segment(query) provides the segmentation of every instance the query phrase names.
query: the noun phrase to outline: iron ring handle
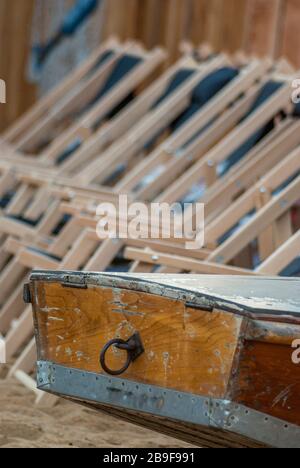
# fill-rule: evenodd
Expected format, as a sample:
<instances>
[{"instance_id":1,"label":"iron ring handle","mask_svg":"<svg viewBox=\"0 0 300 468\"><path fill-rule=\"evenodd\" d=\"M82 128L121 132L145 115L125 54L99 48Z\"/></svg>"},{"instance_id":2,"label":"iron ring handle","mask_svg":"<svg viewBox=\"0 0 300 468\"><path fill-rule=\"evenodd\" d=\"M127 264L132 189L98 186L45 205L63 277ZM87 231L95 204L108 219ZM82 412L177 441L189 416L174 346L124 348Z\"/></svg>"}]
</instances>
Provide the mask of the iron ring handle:
<instances>
[{"instance_id":1,"label":"iron ring handle","mask_svg":"<svg viewBox=\"0 0 300 468\"><path fill-rule=\"evenodd\" d=\"M100 362L103 370L108 374L117 376L122 374L127 370L131 363L131 356L128 347L129 349L128 343L125 341L121 339L112 339L105 345L101 352L100 357ZM127 351L127 360L125 364L121 369L117 370L111 370L106 364L106 363L105 359L107 351L113 346L115 346L119 348L119 349L123 349Z\"/></svg>"},{"instance_id":2,"label":"iron ring handle","mask_svg":"<svg viewBox=\"0 0 300 468\"><path fill-rule=\"evenodd\" d=\"M133 336L126 341L118 338L110 340L104 347L101 352L100 357L100 363L103 370L108 374L116 376L123 374L129 367L131 363L135 361L144 351L144 347L140 335L137 331ZM115 346L119 349L127 351L127 361L121 369L117 370L111 370L106 364L106 353L113 346Z\"/></svg>"}]
</instances>

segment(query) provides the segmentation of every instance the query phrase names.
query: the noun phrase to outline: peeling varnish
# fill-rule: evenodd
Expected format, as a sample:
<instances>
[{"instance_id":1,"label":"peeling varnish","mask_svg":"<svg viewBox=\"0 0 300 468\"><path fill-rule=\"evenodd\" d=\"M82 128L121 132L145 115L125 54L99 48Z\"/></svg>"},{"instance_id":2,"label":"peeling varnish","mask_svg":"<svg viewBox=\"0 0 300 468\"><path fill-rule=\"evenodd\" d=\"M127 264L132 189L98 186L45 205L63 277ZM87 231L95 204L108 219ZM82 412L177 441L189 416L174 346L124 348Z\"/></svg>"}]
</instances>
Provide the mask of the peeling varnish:
<instances>
[{"instance_id":1,"label":"peeling varnish","mask_svg":"<svg viewBox=\"0 0 300 468\"><path fill-rule=\"evenodd\" d=\"M140 317L145 317L145 313L142 313L144 312L136 310L138 309L137 305L129 305L129 304L122 301L122 290L121 290L117 288L113 288L112 291L114 300L109 302L110 306L111 305L115 307L111 309L111 312L121 314L127 315L135 317L135 316Z\"/></svg>"},{"instance_id":2,"label":"peeling varnish","mask_svg":"<svg viewBox=\"0 0 300 468\"><path fill-rule=\"evenodd\" d=\"M129 311L131 310L123 309L112 309L111 312L115 313L128 315L130 316L145 317L145 314L141 312Z\"/></svg>"},{"instance_id":3,"label":"peeling varnish","mask_svg":"<svg viewBox=\"0 0 300 468\"><path fill-rule=\"evenodd\" d=\"M147 354L148 359L149 361L153 361L155 357L155 353L153 351L149 351Z\"/></svg>"},{"instance_id":4,"label":"peeling varnish","mask_svg":"<svg viewBox=\"0 0 300 468\"><path fill-rule=\"evenodd\" d=\"M168 374L168 370L170 363L170 356L169 352L164 352L163 355L163 362L165 373L165 377L167 381Z\"/></svg>"},{"instance_id":5,"label":"peeling varnish","mask_svg":"<svg viewBox=\"0 0 300 468\"><path fill-rule=\"evenodd\" d=\"M61 310L60 308L50 307L45 307L38 309L41 311L39 312L47 313L60 312Z\"/></svg>"},{"instance_id":6,"label":"peeling varnish","mask_svg":"<svg viewBox=\"0 0 300 468\"><path fill-rule=\"evenodd\" d=\"M71 357L73 353L72 354L72 349L68 347L68 348L65 349L65 353L69 356Z\"/></svg>"}]
</instances>

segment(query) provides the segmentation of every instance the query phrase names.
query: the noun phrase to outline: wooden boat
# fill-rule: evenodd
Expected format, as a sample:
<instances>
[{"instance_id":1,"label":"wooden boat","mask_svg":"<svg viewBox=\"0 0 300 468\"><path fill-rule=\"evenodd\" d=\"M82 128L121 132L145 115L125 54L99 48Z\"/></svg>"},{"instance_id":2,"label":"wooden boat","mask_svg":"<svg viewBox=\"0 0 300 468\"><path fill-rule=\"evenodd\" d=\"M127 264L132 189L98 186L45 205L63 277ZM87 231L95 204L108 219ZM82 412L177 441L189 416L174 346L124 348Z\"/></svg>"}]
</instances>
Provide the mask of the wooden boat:
<instances>
[{"instance_id":1,"label":"wooden boat","mask_svg":"<svg viewBox=\"0 0 300 468\"><path fill-rule=\"evenodd\" d=\"M300 447L300 369L298 348L300 333L300 279L286 278L230 277L177 275L142 275L35 271L24 290L25 301L33 305L35 329L38 353L37 378L39 389L93 407L98 410L203 447Z\"/></svg>"}]
</instances>

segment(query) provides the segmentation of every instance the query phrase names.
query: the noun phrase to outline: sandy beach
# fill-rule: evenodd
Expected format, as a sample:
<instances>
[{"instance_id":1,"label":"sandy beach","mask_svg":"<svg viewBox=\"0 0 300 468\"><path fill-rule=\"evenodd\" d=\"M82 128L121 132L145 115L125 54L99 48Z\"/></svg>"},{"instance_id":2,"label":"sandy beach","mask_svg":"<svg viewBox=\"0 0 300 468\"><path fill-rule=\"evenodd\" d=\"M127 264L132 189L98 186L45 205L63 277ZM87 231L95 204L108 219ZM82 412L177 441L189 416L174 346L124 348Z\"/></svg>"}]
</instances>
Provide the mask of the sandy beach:
<instances>
[{"instance_id":1,"label":"sandy beach","mask_svg":"<svg viewBox=\"0 0 300 468\"><path fill-rule=\"evenodd\" d=\"M169 448L187 447L187 445L179 441L121 422L107 416L62 400L54 408L48 409L34 407L34 395L14 379L4 380L0 378L0 448L95 448L99 447L116 448L137 448L141 447L150 448L162 447Z\"/></svg>"}]
</instances>

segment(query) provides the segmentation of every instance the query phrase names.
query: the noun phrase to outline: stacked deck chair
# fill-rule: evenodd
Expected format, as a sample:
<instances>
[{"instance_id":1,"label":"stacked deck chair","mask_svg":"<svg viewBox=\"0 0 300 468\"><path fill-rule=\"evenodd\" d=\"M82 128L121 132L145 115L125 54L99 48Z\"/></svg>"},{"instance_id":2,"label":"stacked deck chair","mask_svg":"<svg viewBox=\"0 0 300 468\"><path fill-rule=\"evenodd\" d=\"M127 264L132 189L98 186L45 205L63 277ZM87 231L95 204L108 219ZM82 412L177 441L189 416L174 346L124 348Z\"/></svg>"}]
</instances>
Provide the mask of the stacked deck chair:
<instances>
[{"instance_id":1,"label":"stacked deck chair","mask_svg":"<svg viewBox=\"0 0 300 468\"><path fill-rule=\"evenodd\" d=\"M224 205L231 204L233 199L254 183L258 178L271 168L289 152L299 144L298 122L293 117L293 111L290 107L290 90L288 82L275 82L275 75L269 75L266 83L259 85L252 96L251 102L242 119L238 121L236 127L223 138L220 142L207 152L205 147L201 152L201 147L205 142L205 136L215 134L217 126L215 122L198 136L199 140L189 140L190 145L182 151L182 146L177 152L181 157L176 160L168 159L165 154L158 152L141 162L140 166L131 173L117 186L120 193L127 190L134 194L138 193L137 198L149 200L166 201L170 203L183 200L189 195L188 191L200 178L200 197L197 197L197 190L193 190L194 201L201 201L208 205L206 215L208 220L224 210ZM151 183L144 186L141 182L156 167L159 163L164 165ZM103 250L108 256L108 251L112 251L112 256L122 247L121 243L114 244L107 242ZM227 200L223 196L223 184L227 184L229 189L226 193ZM224 113L221 117L222 125L229 122ZM163 184L167 180L168 187L164 191ZM186 167L187 169L181 177L177 177ZM193 160L193 153L197 163L191 164ZM184 132L185 137L189 136L186 128ZM227 112L233 112L231 107ZM212 107L216 103L212 101Z\"/></svg>"},{"instance_id":2,"label":"stacked deck chair","mask_svg":"<svg viewBox=\"0 0 300 468\"><path fill-rule=\"evenodd\" d=\"M131 43L126 45L113 48L110 43L96 52L94 56L74 74L74 77L68 79L39 103L20 120L12 129L8 130L1 140L1 167L0 194L3 198L1 206L8 202L11 194L15 192L18 187L18 182L14 179L11 166L15 167L19 165L28 171L33 171L39 168L44 169L46 174L56 175L64 172L62 164L77 152L84 143L89 141L92 135L94 147L96 137L99 151L121 135L137 119L147 110L147 103L142 102L128 117L127 122L123 121L123 125L114 126L115 118L125 106L133 101L139 89L163 61L165 54L159 49L149 52L144 51L141 47ZM29 147L23 141L28 139L35 144L36 157L30 156L22 157L21 151L25 152ZM62 127L58 133L50 131L58 122L62 122ZM32 141L28 135L33 134ZM23 186L19 195L25 190ZM47 140L42 138L45 133Z\"/></svg>"},{"instance_id":3,"label":"stacked deck chair","mask_svg":"<svg viewBox=\"0 0 300 468\"><path fill-rule=\"evenodd\" d=\"M99 191L99 186L92 182L96 179L106 179L113 176L116 172L120 171L120 164L125 167L128 159L132 159L137 153L145 151L145 147L149 147L149 137L152 145L154 137L158 138L157 133L161 126L161 119L168 122L182 112L182 108L194 107L193 102L190 107L190 96L197 82L202 81L202 77L206 77L226 59L220 58L204 66L196 68L190 64L189 68L182 69L182 63L180 72L173 73L170 80L170 74L161 81L169 80L169 84L163 94L154 104L149 112L141 122L124 135L123 139L117 142L101 154L96 161L88 165L86 169L80 170L75 180L82 178L84 182L83 187L90 186ZM39 173L38 177L32 173L31 169L21 167L16 176L19 180L20 187L15 197L7 204L5 212L12 216L19 217L19 221L26 220L33 223L39 220L49 202L47 188L50 182L60 180L63 185L71 184L74 179L74 174L69 178ZM32 195L34 182L40 188L32 203ZM225 68L225 80L232 79L232 70ZM255 77L260 70L255 70L251 77ZM6 225L11 224L8 219L4 221ZM133 109L130 109L125 112L126 116ZM242 85L246 86L246 82ZM161 82L159 88L161 89Z\"/></svg>"},{"instance_id":4,"label":"stacked deck chair","mask_svg":"<svg viewBox=\"0 0 300 468\"><path fill-rule=\"evenodd\" d=\"M94 166L90 164L89 158L96 157L98 171L105 172L105 163L109 166L113 161L121 158L125 150L134 154L147 144L148 139L155 136L155 128L161 125L161 119L168 121L179 113L182 107L186 107L186 102L195 82L204 74L209 73L204 68L184 60L180 62L147 90L113 120L110 127L91 139L66 162L61 165L57 171L49 173L39 171L40 175L46 175L46 180L59 179L66 185L69 181L61 176L70 176L73 181L76 174L76 180L85 179L85 187L94 176ZM120 128L127 132L124 136L128 142L126 147L118 140L112 145L101 153L104 147L103 142L109 143L108 138L120 137ZM22 182L19 191L23 201L26 188ZM178 88L178 96L173 100L170 95ZM215 68L217 63L207 64L208 70ZM133 126L134 122L143 116L139 126ZM18 166L27 174L34 171ZM127 131L132 124L134 131ZM40 197L44 196L41 189ZM88 179L87 172L91 174ZM41 202L35 204L42 206ZM5 163L2 168L6 169Z\"/></svg>"},{"instance_id":5,"label":"stacked deck chair","mask_svg":"<svg viewBox=\"0 0 300 468\"><path fill-rule=\"evenodd\" d=\"M136 156L141 157L140 151L144 157L144 150L149 147L149 143L145 143L151 134L155 136L156 127L162 126L160 118L163 114L159 108L153 112L152 119L143 119L139 125L126 134L122 140L111 147L98 158L78 175L84 187L88 185L96 189L100 183L110 186L114 184L118 192L130 191L127 187L136 185L135 181L143 179L143 174L147 175L147 171L160 170L164 162L170 159L170 163L167 168L172 169L167 177L180 173L188 165L192 155L185 156L179 161L175 156L181 152L176 149L191 135L198 132L194 147L202 140L201 129L210 123L211 119L220 114L233 99L237 99L239 93L246 89L249 84L267 68L267 64L252 63L241 77L237 76L225 97L221 96L209 106L205 106L207 113L201 112L202 100L201 94L197 103L194 91L191 98L181 93L185 90L178 91L171 101L162 107L166 113L180 102L184 104L187 109L176 120L175 124L171 123L171 134L161 145L139 164L136 171L130 171L130 167L138 162ZM205 139L203 151L204 151L234 125L243 114L253 96L250 95L238 102L236 108L228 110L227 115L222 117L218 123L217 130L209 133ZM213 79L219 74L225 73L225 80L232 79L232 70L223 68L215 73ZM203 93L207 95L205 88L212 77L212 73L206 80L201 80L200 88L204 89ZM158 174L157 184L164 179L164 174ZM189 94L194 83L187 84ZM224 86L223 77L219 85ZM34 183L34 177L30 177L32 183ZM44 181L50 181L47 176ZM150 187L154 190L153 182ZM36 181L40 185L41 179ZM197 119L201 113L201 119ZM187 137L187 128L189 133Z\"/></svg>"},{"instance_id":6,"label":"stacked deck chair","mask_svg":"<svg viewBox=\"0 0 300 468\"><path fill-rule=\"evenodd\" d=\"M278 75L280 70L267 60L252 60L240 66L226 56L218 55L198 63L191 57L185 57L147 90L112 117L107 127L117 131L118 125L123 126L117 135L118 140L106 148L101 127L66 158L50 173L41 168L33 170L22 163L14 162L14 179L18 185L17 198L11 197L4 210L14 209L12 214L7 211L1 222L2 242L0 256L3 284L0 317L0 331L6 338L8 357L15 355L28 343L10 372L30 387L35 388L34 382L29 376L34 367L35 355L31 311L22 305L20 293L21 284L32 268L71 270L110 270L121 267L125 270L172 272L180 271L222 274L263 274L258 270L281 248L290 248L285 245L296 226L288 225L290 220L289 211L295 203L294 199L284 212L277 215L259 233L250 230L254 237L247 242L241 240L234 246L233 255L215 256L232 236L237 236L255 210L267 209L269 201L244 211L225 229L226 224L220 221L221 233L214 234L214 224L226 210L245 198L252 201L250 192L258 180L264 177L265 184L272 182L269 192L270 202L294 183L292 169L299 140L298 122L296 113L290 101L290 77ZM181 202L186 200L203 201L208 206L205 248L198 251L186 251L183 244L174 239L151 241L140 239L125 241L98 241L95 230L97 219L95 213L96 205L103 201L117 202L119 194L128 194L131 200ZM281 216L285 217L285 236L269 248L266 236L274 235L277 221L281 222ZM126 127L126 116L133 116L135 108L144 109L145 114L132 128ZM10 166L6 159L0 163L3 170L3 178L8 177ZM22 191L31 194L23 206ZM38 394L38 401L46 404L47 396ZM254 244L259 236L256 251Z\"/></svg>"},{"instance_id":7,"label":"stacked deck chair","mask_svg":"<svg viewBox=\"0 0 300 468\"><path fill-rule=\"evenodd\" d=\"M129 42L122 45L115 41L110 41L101 47L72 75L40 101L5 133L2 137L2 142L6 145L10 145L14 151L29 153L38 153L43 160L60 161L69 156L83 141L112 115L133 99L136 89L163 61L165 54L160 48L148 53L141 46ZM54 154L56 147L58 154Z\"/></svg>"}]
</instances>

